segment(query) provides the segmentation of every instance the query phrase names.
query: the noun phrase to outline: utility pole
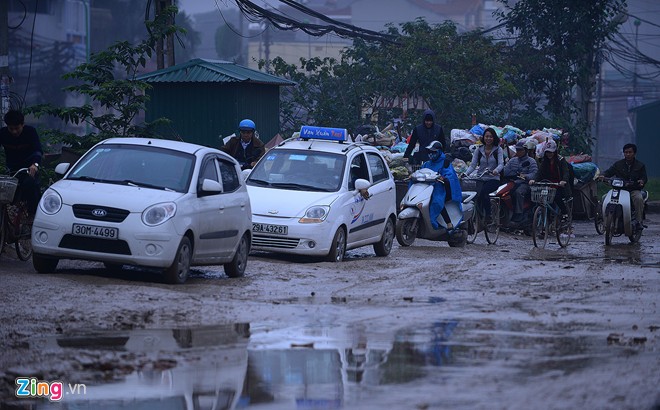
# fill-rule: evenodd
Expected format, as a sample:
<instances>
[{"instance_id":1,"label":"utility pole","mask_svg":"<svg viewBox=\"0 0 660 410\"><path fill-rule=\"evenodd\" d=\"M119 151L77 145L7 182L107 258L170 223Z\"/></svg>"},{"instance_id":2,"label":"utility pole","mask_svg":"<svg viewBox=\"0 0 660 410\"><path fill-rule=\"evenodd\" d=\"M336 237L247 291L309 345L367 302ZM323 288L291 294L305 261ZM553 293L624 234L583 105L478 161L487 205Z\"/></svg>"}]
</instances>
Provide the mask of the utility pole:
<instances>
[{"instance_id":1,"label":"utility pole","mask_svg":"<svg viewBox=\"0 0 660 410\"><path fill-rule=\"evenodd\" d=\"M10 89L9 87L12 80L9 69L8 46L8 28L9 24L8 17L8 1L0 1L0 90L0 99L1 97L0 113L3 117L6 112L10 109Z\"/></svg>"},{"instance_id":2,"label":"utility pole","mask_svg":"<svg viewBox=\"0 0 660 410\"><path fill-rule=\"evenodd\" d=\"M638 78L637 69L637 55L634 61L634 67L633 86L632 84L633 89L633 93L634 103L636 107L638 105L637 98L637 76ZM635 19L634 23L635 29L635 54L639 54L638 43L638 34L639 26L641 25L641 21L639 19Z\"/></svg>"}]
</instances>

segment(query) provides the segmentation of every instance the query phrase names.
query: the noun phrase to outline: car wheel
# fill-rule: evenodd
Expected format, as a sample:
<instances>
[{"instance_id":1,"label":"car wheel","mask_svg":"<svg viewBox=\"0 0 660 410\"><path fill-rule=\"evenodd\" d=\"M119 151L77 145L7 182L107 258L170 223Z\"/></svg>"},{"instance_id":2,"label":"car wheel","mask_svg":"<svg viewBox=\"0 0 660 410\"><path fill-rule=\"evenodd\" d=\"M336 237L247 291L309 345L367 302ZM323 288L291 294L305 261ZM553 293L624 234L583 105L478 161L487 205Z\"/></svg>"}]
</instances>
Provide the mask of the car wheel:
<instances>
[{"instance_id":1,"label":"car wheel","mask_svg":"<svg viewBox=\"0 0 660 410\"><path fill-rule=\"evenodd\" d=\"M59 260L60 259L47 257L39 254L32 254L32 260L34 269L39 273L52 273L56 270Z\"/></svg>"},{"instance_id":2,"label":"car wheel","mask_svg":"<svg viewBox=\"0 0 660 410\"><path fill-rule=\"evenodd\" d=\"M326 258L327 261L334 262L340 262L343 260L346 250L346 234L344 228L340 227L337 231L332 242L331 249L329 253Z\"/></svg>"},{"instance_id":3,"label":"car wheel","mask_svg":"<svg viewBox=\"0 0 660 410\"><path fill-rule=\"evenodd\" d=\"M188 237L184 236L182 239L173 262L171 266L164 271L166 281L171 284L184 284L189 274L192 255L192 249L190 241Z\"/></svg>"},{"instance_id":4,"label":"car wheel","mask_svg":"<svg viewBox=\"0 0 660 410\"><path fill-rule=\"evenodd\" d=\"M235 278L243 276L245 272L250 246L247 233L242 236L235 254L231 262L224 265L224 269L227 276L231 278Z\"/></svg>"},{"instance_id":5,"label":"car wheel","mask_svg":"<svg viewBox=\"0 0 660 410\"><path fill-rule=\"evenodd\" d=\"M384 230L380 241L373 245L374 250L377 256L381 257L388 256L391 251L394 239L395 233L394 222L393 224L392 218L388 218L386 222Z\"/></svg>"}]
</instances>

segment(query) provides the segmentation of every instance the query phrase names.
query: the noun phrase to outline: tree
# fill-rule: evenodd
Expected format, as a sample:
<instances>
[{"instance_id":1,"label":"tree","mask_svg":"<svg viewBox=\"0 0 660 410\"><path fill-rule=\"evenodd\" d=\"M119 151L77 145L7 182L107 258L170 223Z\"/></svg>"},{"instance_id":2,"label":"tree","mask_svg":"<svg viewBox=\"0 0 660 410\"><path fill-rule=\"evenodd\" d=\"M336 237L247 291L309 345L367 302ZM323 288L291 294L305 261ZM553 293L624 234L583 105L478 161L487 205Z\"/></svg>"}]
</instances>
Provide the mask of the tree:
<instances>
[{"instance_id":1,"label":"tree","mask_svg":"<svg viewBox=\"0 0 660 410\"><path fill-rule=\"evenodd\" d=\"M351 129L364 123L363 111L377 112L385 120L404 114L403 110L390 108L399 100L417 101L417 108L407 114L416 117L416 110L421 112L427 106L436 110L438 117L446 128L466 127L469 123L472 113L476 113L485 121L496 123L512 116L513 101L519 97L511 79L516 76L516 67L507 61L502 45L476 33L458 34L455 25L450 22L431 26L422 19L400 25L402 30L389 26L388 34L396 38L395 42L376 43L358 39L342 55L340 61L328 58L301 59L300 67L276 58L271 64L273 73L297 82L299 87L283 90L282 105L285 118L283 129L297 129L300 123L340 126Z\"/></svg>"},{"instance_id":2,"label":"tree","mask_svg":"<svg viewBox=\"0 0 660 410\"><path fill-rule=\"evenodd\" d=\"M134 46L128 41L117 42L104 51L92 54L89 63L82 63L71 72L66 74L62 78L76 81L75 85L65 87L65 91L88 97L91 102L75 107L62 107L49 104L44 104L28 107L25 111L36 116L50 115L58 118L66 124L77 124L86 123L92 128L86 135L81 136L68 132L55 129L47 129L43 134L46 140L52 143L62 142L80 151L84 151L96 143L107 138L121 136L155 136L154 127L167 121L163 119L151 123L133 124L136 117L144 110L147 97L144 92L149 85L145 82L135 79L139 69L145 66L149 58L154 54L157 40L178 32L185 32L179 27L167 24L168 18L177 12L176 7L169 7L152 22L147 22L149 37Z\"/></svg>"},{"instance_id":3,"label":"tree","mask_svg":"<svg viewBox=\"0 0 660 410\"><path fill-rule=\"evenodd\" d=\"M542 107L555 122L567 124L577 131L572 133L579 136L583 139L570 141L587 152L589 148L588 123L589 103L594 92L595 76L598 71L597 55L604 44L617 30L622 21L618 16L625 11L626 0L591 0L585 1L563 0L527 0L519 1L503 0L505 10L498 12L498 19L506 24L506 29L517 36L512 56L518 61L525 61L525 71L521 74L530 94L537 97L527 101L527 112L535 110L535 105L543 101Z\"/></svg>"}]
</instances>

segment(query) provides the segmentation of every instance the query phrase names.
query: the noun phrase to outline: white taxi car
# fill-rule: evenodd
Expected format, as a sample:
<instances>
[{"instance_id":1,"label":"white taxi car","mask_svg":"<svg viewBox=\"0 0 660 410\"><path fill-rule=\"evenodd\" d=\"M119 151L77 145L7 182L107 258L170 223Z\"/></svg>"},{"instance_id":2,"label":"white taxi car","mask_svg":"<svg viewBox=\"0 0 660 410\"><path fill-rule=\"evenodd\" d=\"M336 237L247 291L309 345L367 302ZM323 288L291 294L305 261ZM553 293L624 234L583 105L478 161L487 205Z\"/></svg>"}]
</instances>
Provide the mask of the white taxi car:
<instances>
[{"instance_id":1,"label":"white taxi car","mask_svg":"<svg viewBox=\"0 0 660 410\"><path fill-rule=\"evenodd\" d=\"M302 126L300 138L286 140L267 152L246 178L252 206L253 220L253 240L252 249L280 253L323 256L330 261L342 261L347 250L372 244L377 256L386 256L390 253L393 241L396 218L396 196L394 180L384 158L375 147L362 143L349 143L345 129Z\"/></svg>"},{"instance_id":2,"label":"white taxi car","mask_svg":"<svg viewBox=\"0 0 660 410\"><path fill-rule=\"evenodd\" d=\"M70 164L59 164L55 171L66 175L49 187L41 198L32 229L33 263L35 270L41 273L54 272L60 259L79 259L103 262L109 269L120 269L124 264L163 269L168 283L182 283L186 281L191 265L223 264L225 272L230 278L244 275L252 238L251 210L249 197L238 164L232 157L218 150L184 142L141 138L114 138L103 141L92 148L67 172Z\"/></svg>"}]
</instances>

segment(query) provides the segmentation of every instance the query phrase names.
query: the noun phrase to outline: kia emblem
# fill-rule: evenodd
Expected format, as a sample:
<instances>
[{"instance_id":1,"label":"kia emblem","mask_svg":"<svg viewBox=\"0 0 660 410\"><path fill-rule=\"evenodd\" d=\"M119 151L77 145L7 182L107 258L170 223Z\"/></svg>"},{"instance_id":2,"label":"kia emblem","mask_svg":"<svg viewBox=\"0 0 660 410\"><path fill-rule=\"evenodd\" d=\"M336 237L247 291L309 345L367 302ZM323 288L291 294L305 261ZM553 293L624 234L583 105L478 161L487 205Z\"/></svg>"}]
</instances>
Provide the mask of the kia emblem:
<instances>
[{"instance_id":1,"label":"kia emblem","mask_svg":"<svg viewBox=\"0 0 660 410\"><path fill-rule=\"evenodd\" d=\"M105 217L107 215L107 211L103 209L98 208L93 210L92 211L92 215L99 218Z\"/></svg>"}]
</instances>

